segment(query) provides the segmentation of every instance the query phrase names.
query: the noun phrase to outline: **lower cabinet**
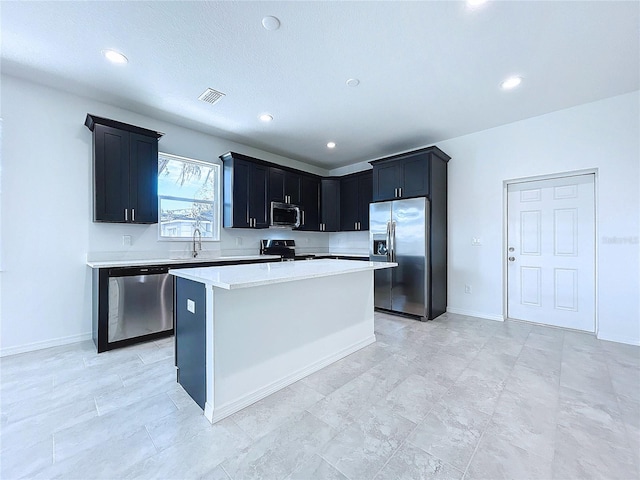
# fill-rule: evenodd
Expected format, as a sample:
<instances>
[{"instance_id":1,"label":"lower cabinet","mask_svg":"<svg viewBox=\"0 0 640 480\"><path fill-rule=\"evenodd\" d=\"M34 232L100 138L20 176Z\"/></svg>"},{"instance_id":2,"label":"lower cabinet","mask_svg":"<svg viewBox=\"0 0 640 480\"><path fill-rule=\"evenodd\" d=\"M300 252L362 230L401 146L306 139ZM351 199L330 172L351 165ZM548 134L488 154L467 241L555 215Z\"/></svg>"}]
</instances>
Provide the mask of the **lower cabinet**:
<instances>
[{"instance_id":1,"label":"lower cabinet","mask_svg":"<svg viewBox=\"0 0 640 480\"><path fill-rule=\"evenodd\" d=\"M206 319L205 314L206 296L205 285L198 282L176 277L175 300L175 349L177 372L177 381L203 410L205 406L206 396Z\"/></svg>"}]
</instances>

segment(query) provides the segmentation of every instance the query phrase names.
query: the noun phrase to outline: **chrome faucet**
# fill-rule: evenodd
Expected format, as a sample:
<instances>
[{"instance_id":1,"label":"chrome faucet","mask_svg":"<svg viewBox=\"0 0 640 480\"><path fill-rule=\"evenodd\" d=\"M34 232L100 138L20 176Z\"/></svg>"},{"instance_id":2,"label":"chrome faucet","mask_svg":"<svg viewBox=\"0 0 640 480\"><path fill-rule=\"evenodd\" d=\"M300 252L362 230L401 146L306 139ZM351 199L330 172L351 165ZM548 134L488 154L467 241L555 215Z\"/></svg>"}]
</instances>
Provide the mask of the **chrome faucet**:
<instances>
[{"instance_id":1,"label":"chrome faucet","mask_svg":"<svg viewBox=\"0 0 640 480\"><path fill-rule=\"evenodd\" d=\"M195 259L198 255L198 251L202 251L201 230L200 232L199 228L195 228L193 234L193 246L192 255ZM198 238L196 244L196 234ZM196 250L196 246L198 247Z\"/></svg>"}]
</instances>

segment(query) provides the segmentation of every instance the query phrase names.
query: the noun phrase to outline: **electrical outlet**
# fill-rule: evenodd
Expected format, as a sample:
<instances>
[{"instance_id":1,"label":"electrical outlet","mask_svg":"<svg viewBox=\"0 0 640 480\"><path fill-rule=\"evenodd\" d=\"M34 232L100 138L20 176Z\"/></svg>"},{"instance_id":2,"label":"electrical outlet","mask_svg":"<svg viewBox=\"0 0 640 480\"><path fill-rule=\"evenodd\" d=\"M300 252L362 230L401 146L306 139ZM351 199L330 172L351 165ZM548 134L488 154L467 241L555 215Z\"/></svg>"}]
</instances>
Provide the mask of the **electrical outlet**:
<instances>
[{"instance_id":1,"label":"electrical outlet","mask_svg":"<svg viewBox=\"0 0 640 480\"><path fill-rule=\"evenodd\" d=\"M122 238L122 245L125 246L131 246L132 242L132 238L131 235L123 235Z\"/></svg>"},{"instance_id":2,"label":"electrical outlet","mask_svg":"<svg viewBox=\"0 0 640 480\"><path fill-rule=\"evenodd\" d=\"M191 300L192 299L187 299L187 311L188 311L193 314L195 314L195 310L196 306L195 301Z\"/></svg>"},{"instance_id":3,"label":"electrical outlet","mask_svg":"<svg viewBox=\"0 0 640 480\"><path fill-rule=\"evenodd\" d=\"M236 237L235 240L235 245L237 246L241 246L242 244L242 237Z\"/></svg>"},{"instance_id":4,"label":"electrical outlet","mask_svg":"<svg viewBox=\"0 0 640 480\"><path fill-rule=\"evenodd\" d=\"M481 246L482 244L481 238L477 237L473 237L472 240L472 245L475 246Z\"/></svg>"},{"instance_id":5,"label":"electrical outlet","mask_svg":"<svg viewBox=\"0 0 640 480\"><path fill-rule=\"evenodd\" d=\"M466 294L470 294L472 293L472 289L470 285L465 285L465 292Z\"/></svg>"}]
</instances>

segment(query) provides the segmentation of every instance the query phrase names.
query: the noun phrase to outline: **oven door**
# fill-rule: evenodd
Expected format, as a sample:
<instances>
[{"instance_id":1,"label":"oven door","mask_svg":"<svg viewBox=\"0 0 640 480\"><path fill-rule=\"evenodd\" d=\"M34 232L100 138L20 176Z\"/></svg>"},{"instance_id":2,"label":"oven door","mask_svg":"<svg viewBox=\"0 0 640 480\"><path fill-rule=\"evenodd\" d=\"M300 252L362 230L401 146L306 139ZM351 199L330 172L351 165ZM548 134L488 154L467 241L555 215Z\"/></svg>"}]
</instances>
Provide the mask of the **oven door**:
<instances>
[{"instance_id":1,"label":"oven door","mask_svg":"<svg viewBox=\"0 0 640 480\"><path fill-rule=\"evenodd\" d=\"M276 202L271 202L271 221L270 226L275 227L287 227L296 228L300 226L301 222L301 211L299 207L295 205Z\"/></svg>"}]
</instances>

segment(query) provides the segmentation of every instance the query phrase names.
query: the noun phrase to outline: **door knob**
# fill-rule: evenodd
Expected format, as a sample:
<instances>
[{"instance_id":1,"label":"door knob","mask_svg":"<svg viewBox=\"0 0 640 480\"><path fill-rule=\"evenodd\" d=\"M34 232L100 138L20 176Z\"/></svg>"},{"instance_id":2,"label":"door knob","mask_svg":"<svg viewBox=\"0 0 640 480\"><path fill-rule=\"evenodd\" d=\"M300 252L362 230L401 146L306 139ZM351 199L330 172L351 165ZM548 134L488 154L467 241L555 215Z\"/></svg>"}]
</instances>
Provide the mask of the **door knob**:
<instances>
[{"instance_id":1,"label":"door knob","mask_svg":"<svg viewBox=\"0 0 640 480\"><path fill-rule=\"evenodd\" d=\"M507 258L509 259L508 260L511 262L515 261L515 257L511 256Z\"/></svg>"},{"instance_id":2,"label":"door knob","mask_svg":"<svg viewBox=\"0 0 640 480\"><path fill-rule=\"evenodd\" d=\"M515 250L515 248L513 247L509 247L508 250L510 252L514 252Z\"/></svg>"}]
</instances>

